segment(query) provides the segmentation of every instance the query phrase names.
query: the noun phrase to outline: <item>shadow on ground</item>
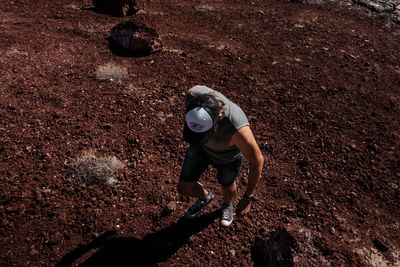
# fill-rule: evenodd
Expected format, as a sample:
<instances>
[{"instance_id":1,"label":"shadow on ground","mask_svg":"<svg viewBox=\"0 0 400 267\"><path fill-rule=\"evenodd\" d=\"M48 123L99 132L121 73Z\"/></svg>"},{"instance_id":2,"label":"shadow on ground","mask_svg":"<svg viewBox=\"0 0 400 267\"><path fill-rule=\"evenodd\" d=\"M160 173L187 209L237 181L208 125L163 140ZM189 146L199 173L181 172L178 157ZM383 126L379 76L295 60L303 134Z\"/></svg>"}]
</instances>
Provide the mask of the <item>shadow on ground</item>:
<instances>
[{"instance_id":1,"label":"shadow on ground","mask_svg":"<svg viewBox=\"0 0 400 267\"><path fill-rule=\"evenodd\" d=\"M189 242L189 237L203 230L220 216L220 209L211 213L203 215L190 221L183 218L163 229L155 233L148 234L142 239L123 237L115 237L116 232L110 231L106 232L89 244L81 246L66 254L56 266L58 267L65 266L71 266L73 262L81 257L92 249L99 248L96 253L79 266L150 266L160 262L164 261L170 257L181 247Z\"/></svg>"}]
</instances>

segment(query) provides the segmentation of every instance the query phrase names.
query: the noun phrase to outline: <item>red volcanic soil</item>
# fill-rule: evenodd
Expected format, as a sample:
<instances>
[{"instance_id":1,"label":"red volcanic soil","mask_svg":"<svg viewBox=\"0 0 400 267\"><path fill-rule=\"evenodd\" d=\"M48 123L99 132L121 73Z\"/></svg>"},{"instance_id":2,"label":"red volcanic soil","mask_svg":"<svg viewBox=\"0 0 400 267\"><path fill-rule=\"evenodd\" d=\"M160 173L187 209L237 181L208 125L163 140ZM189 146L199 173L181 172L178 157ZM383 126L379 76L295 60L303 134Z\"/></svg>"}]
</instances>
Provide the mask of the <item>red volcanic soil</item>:
<instances>
[{"instance_id":1,"label":"red volcanic soil","mask_svg":"<svg viewBox=\"0 0 400 267\"><path fill-rule=\"evenodd\" d=\"M95 11L90 1L45 0L29 1L2 1L0 8L0 262L0 266L109 266L178 265L257 266L262 256L270 265L293 266L399 266L400 262L400 121L400 27L386 14L378 15L348 2L296 2L268 0L233 1L137 1L140 11L133 16L115 17ZM195 84L203 84L218 90L240 105L248 116L253 132L265 158L263 174L255 195L257 199L247 217L236 218L230 228L224 228L219 224L218 213L222 198L212 168L202 178L203 184L215 193L216 198L199 217L190 222L181 219L185 209L194 201L177 196L176 185L187 145L182 140L184 93ZM145 56L126 56L110 49L109 38L112 27L127 21L141 22L157 32L163 44L162 51ZM113 186L75 185L70 174L74 162L83 152L92 149L105 156L115 156L126 165ZM126 68L127 75L119 80L101 80L96 75L96 69L110 62ZM239 190L235 205L245 189L248 167L247 161L238 180ZM258 248L263 243L264 257ZM286 258L279 263L279 254Z\"/></svg>"}]
</instances>

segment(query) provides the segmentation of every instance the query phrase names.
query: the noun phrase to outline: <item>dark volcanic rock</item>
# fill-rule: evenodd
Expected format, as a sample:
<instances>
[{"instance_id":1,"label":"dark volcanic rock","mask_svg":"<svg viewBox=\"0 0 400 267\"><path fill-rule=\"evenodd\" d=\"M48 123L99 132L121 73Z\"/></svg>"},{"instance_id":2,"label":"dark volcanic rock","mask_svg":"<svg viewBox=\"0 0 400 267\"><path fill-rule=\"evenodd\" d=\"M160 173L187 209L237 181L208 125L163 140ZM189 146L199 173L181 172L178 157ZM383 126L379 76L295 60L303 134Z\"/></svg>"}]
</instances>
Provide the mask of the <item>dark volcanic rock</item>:
<instances>
[{"instance_id":1,"label":"dark volcanic rock","mask_svg":"<svg viewBox=\"0 0 400 267\"><path fill-rule=\"evenodd\" d=\"M140 23L129 22L125 22L117 25L112 29L111 34L111 42L114 43L114 50L118 50L115 52L121 52L126 54L139 55L147 55L161 50L162 46L162 43L158 35L154 30L149 28L145 25Z\"/></svg>"},{"instance_id":2,"label":"dark volcanic rock","mask_svg":"<svg viewBox=\"0 0 400 267\"><path fill-rule=\"evenodd\" d=\"M254 262L254 266L293 266L293 258L291 250L296 247L296 240L288 233L286 229L279 229L271 233L270 233L268 238L264 240L257 240L255 244L252 248L252 258Z\"/></svg>"},{"instance_id":3,"label":"dark volcanic rock","mask_svg":"<svg viewBox=\"0 0 400 267\"><path fill-rule=\"evenodd\" d=\"M116 16L125 16L135 14L138 10L136 2L136 0L93 0L93 3L97 11L102 12L100 13L110 14Z\"/></svg>"}]
</instances>

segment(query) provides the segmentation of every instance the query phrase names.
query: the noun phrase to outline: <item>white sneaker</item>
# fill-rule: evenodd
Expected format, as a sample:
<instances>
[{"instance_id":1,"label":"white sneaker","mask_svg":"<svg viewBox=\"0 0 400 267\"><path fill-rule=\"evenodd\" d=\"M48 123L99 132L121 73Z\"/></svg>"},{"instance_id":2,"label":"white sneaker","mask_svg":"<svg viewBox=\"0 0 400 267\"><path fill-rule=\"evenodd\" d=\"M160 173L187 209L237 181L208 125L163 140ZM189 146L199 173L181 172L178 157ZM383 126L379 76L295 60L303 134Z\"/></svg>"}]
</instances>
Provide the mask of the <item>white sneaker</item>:
<instances>
[{"instance_id":1,"label":"white sneaker","mask_svg":"<svg viewBox=\"0 0 400 267\"><path fill-rule=\"evenodd\" d=\"M224 205L222 208L221 225L226 227L230 226L233 220L233 205L231 204L227 205Z\"/></svg>"}]
</instances>

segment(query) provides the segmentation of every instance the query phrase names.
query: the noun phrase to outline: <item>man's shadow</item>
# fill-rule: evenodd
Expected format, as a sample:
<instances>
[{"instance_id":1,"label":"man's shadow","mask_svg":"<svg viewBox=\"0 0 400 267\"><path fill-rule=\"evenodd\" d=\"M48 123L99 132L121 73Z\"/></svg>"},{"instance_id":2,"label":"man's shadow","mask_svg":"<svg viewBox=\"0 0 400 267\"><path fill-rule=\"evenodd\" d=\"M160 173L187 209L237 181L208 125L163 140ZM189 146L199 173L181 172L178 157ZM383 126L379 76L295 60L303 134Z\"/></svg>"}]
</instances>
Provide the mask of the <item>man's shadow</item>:
<instances>
[{"instance_id":1,"label":"man's shadow","mask_svg":"<svg viewBox=\"0 0 400 267\"><path fill-rule=\"evenodd\" d=\"M152 266L164 261L170 257L181 247L189 242L189 237L203 230L220 216L221 211L217 210L212 212L190 220L182 218L169 226L157 232L148 234L142 239L123 237L115 237L115 232L109 231L105 233L89 244L81 246L66 254L56 266L58 267L65 266L71 266L73 262L85 254L92 249L99 248L95 253L79 266L87 267L88 266Z\"/></svg>"}]
</instances>

